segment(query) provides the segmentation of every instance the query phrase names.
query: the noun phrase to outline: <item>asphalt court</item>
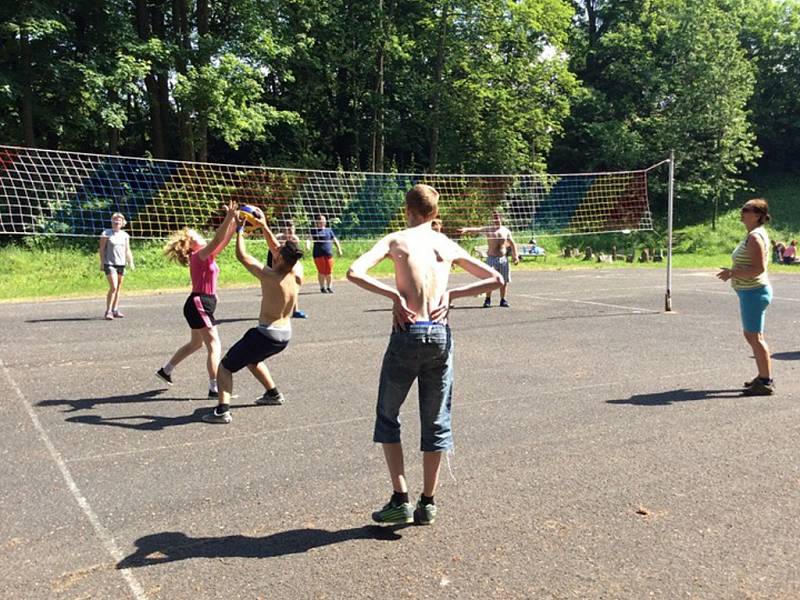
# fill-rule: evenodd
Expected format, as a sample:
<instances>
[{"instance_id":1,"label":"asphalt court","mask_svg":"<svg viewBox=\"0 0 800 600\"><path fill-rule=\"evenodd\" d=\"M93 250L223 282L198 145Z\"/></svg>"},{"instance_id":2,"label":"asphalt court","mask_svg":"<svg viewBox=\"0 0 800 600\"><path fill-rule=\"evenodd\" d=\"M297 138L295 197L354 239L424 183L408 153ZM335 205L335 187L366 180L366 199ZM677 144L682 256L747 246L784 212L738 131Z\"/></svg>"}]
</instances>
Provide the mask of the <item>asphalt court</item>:
<instances>
[{"instance_id":1,"label":"asphalt court","mask_svg":"<svg viewBox=\"0 0 800 600\"><path fill-rule=\"evenodd\" d=\"M185 292L124 297L125 320L103 321L103 299L0 304L3 459L0 463L0 597L5 598L662 598L800 598L800 473L799 278L791 274L774 274L775 299L766 316L778 394L769 398L740 397L741 383L754 375L754 363L740 331L736 296L709 272L675 271L672 314L663 313L665 271L649 269L589 270L514 273L507 308L481 309L481 298L459 299L451 313L456 355L454 410L455 453L444 467L437 499L441 514L434 527L373 527L369 514L385 502L391 492L381 451L371 440L378 374L390 327L389 303L341 281L333 295L323 295L309 282L300 299L310 319L296 322L290 347L268 363L288 402L280 407L257 406L258 384L246 371L236 375L232 425L214 426L199 421L207 409L204 352L178 366L169 389L153 373L189 335L181 311ZM256 321L260 292L250 288L220 290L218 313L224 349ZM415 388L402 412L411 495L421 491Z\"/></svg>"}]
</instances>

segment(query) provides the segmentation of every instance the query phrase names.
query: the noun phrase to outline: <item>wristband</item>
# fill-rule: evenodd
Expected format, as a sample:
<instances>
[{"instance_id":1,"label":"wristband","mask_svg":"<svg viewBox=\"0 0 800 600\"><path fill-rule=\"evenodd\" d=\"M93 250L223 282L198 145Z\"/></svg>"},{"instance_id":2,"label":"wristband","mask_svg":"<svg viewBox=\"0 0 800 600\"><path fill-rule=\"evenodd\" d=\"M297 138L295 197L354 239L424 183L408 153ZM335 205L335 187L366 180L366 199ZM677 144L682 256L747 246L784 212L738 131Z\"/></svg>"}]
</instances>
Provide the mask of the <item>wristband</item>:
<instances>
[{"instance_id":1,"label":"wristband","mask_svg":"<svg viewBox=\"0 0 800 600\"><path fill-rule=\"evenodd\" d=\"M237 233L242 233L244 229L244 227L242 226L238 226L236 229Z\"/></svg>"}]
</instances>

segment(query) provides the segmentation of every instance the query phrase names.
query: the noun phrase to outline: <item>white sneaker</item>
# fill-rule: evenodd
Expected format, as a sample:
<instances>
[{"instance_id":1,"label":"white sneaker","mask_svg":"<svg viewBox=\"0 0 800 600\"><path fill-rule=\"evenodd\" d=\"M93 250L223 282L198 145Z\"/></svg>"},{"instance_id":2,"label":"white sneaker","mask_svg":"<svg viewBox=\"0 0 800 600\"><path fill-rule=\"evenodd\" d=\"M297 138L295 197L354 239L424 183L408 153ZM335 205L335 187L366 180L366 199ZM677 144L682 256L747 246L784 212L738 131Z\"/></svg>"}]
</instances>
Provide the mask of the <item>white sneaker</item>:
<instances>
[{"instance_id":1,"label":"white sneaker","mask_svg":"<svg viewBox=\"0 0 800 600\"><path fill-rule=\"evenodd\" d=\"M216 412L216 409L210 413L206 414L201 417L204 422L216 424L229 424L232 420L232 416L230 410L224 412L220 414Z\"/></svg>"}]
</instances>

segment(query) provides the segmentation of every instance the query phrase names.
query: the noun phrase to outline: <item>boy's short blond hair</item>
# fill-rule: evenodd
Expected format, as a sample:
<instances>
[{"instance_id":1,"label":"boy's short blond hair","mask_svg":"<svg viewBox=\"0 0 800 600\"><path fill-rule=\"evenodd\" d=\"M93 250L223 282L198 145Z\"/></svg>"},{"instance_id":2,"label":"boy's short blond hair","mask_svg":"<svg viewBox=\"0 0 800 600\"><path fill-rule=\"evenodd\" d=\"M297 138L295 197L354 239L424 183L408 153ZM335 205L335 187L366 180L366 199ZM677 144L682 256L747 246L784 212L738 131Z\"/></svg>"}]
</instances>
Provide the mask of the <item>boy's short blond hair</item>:
<instances>
[{"instance_id":1,"label":"boy's short blond hair","mask_svg":"<svg viewBox=\"0 0 800 600\"><path fill-rule=\"evenodd\" d=\"M406 208L411 212L423 218L436 217L438 213L438 204L439 194L437 190L431 186L424 184L417 184L408 191L405 197Z\"/></svg>"}]
</instances>

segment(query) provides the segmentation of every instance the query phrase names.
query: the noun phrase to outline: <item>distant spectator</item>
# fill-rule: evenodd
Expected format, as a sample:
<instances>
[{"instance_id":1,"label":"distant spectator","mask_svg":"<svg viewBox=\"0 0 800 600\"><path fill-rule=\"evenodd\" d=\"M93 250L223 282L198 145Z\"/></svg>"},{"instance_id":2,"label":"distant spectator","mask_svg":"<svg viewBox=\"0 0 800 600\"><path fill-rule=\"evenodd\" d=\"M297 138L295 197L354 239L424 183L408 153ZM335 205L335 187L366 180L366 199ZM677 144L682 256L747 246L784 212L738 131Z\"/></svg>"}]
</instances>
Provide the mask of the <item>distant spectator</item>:
<instances>
[{"instance_id":1,"label":"distant spectator","mask_svg":"<svg viewBox=\"0 0 800 600\"><path fill-rule=\"evenodd\" d=\"M796 264L800 263L800 259L797 254L797 240L793 239L790 243L790 245L785 248L782 253L782 260L783 264Z\"/></svg>"},{"instance_id":2,"label":"distant spectator","mask_svg":"<svg viewBox=\"0 0 800 600\"><path fill-rule=\"evenodd\" d=\"M332 281L333 259L333 245L335 244L339 256L342 257L342 251L339 242L331 228L327 226L327 218L323 215L319 215L315 222L315 227L311 228L310 233L310 238L307 243L307 247L311 247L313 242L313 250L312 254L318 273L318 281L321 293L334 293L331 285Z\"/></svg>"},{"instance_id":3,"label":"distant spectator","mask_svg":"<svg viewBox=\"0 0 800 600\"><path fill-rule=\"evenodd\" d=\"M441 233L443 224L442 225L442 220L438 218L436 218L431 221L431 226L434 231Z\"/></svg>"},{"instance_id":4,"label":"distant spectator","mask_svg":"<svg viewBox=\"0 0 800 600\"><path fill-rule=\"evenodd\" d=\"M104 229L101 235L99 245L100 268L106 275L109 285L106 302L105 320L111 320L124 317L123 313L119 311L119 297L127 266L134 270L134 261L130 246L130 235L121 229L128 223L120 212L115 212L111 217L111 229Z\"/></svg>"},{"instance_id":5,"label":"distant spectator","mask_svg":"<svg viewBox=\"0 0 800 600\"><path fill-rule=\"evenodd\" d=\"M535 256L541 256L546 254L545 249L537 245L536 239L530 239L529 243L528 254Z\"/></svg>"},{"instance_id":6,"label":"distant spectator","mask_svg":"<svg viewBox=\"0 0 800 600\"><path fill-rule=\"evenodd\" d=\"M771 241L772 257L772 262L778 264L783 263L783 253L785 249L785 245L781 242L777 242L773 240Z\"/></svg>"}]
</instances>

